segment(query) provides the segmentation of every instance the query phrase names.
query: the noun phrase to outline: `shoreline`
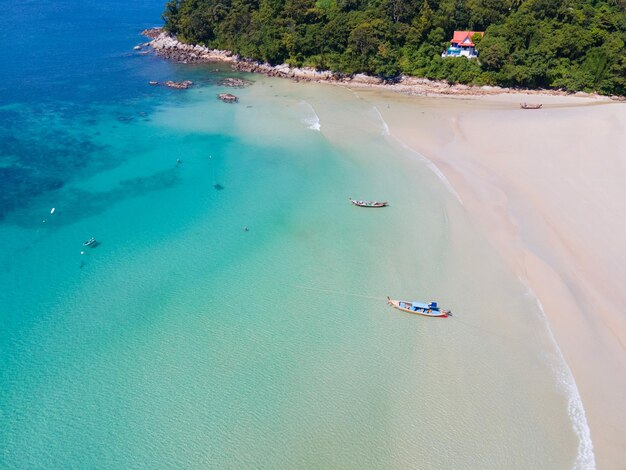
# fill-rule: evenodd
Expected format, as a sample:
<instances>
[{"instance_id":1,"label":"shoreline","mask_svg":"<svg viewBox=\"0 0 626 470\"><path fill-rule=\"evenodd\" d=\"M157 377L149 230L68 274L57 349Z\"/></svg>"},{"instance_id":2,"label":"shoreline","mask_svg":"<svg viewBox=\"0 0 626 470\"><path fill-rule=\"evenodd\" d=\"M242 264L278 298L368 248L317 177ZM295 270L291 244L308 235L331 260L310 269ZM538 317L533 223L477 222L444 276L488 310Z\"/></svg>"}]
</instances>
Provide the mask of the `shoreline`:
<instances>
[{"instance_id":1,"label":"shoreline","mask_svg":"<svg viewBox=\"0 0 626 470\"><path fill-rule=\"evenodd\" d=\"M572 103L573 98L552 97L553 106L535 113L523 112L515 108L515 96L484 97L466 101L394 96L377 90L358 90L359 95L380 110L393 138L423 156L439 169L462 199L464 209L536 300L566 365L570 369L577 391L570 398L570 416L581 441L580 458L572 468L594 468L593 459L599 468L618 469L626 457L623 441L626 431L626 405L621 398L626 391L626 378L623 373L626 363L626 320L622 315L626 297L621 287L626 280L626 273L621 267L626 259L619 233L624 233L622 217L626 217L626 191L620 183L626 172L620 162L618 152L626 143L620 133L626 126L626 109L614 103ZM557 383L567 387L567 373L557 373ZM576 395L580 396L583 406L576 406ZM590 430L591 442L586 442Z\"/></svg>"},{"instance_id":2,"label":"shoreline","mask_svg":"<svg viewBox=\"0 0 626 470\"><path fill-rule=\"evenodd\" d=\"M480 86L456 84L402 75L398 81L389 83L380 78L360 73L350 76L330 71L318 71L312 68L295 68L285 64L274 66L238 56L229 51L210 49L204 46L187 44L178 41L176 37L166 32L160 27L143 30L141 34L151 39L150 41L135 47L149 47L160 57L180 63L211 63L220 62L229 64L238 71L262 74L266 76L290 79L294 80L342 85L357 88L372 88L391 91L403 94L423 96L471 97L520 94L542 96L563 96L587 98L602 100L625 101L625 97L612 97L582 92L573 93L560 90L502 88L497 86Z\"/></svg>"}]
</instances>

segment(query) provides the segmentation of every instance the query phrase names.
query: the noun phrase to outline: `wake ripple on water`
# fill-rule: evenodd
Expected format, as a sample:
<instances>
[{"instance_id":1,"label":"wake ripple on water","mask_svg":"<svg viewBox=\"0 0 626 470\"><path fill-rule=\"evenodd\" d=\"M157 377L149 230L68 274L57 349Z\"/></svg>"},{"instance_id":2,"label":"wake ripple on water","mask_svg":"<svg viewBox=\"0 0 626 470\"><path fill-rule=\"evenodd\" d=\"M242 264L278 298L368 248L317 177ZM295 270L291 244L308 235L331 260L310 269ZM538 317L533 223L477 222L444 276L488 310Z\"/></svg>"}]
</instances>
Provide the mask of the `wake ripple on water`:
<instances>
[{"instance_id":1,"label":"wake ripple on water","mask_svg":"<svg viewBox=\"0 0 626 470\"><path fill-rule=\"evenodd\" d=\"M321 130L321 125L319 117L316 112L312 105L306 101L302 100L299 104L306 109L308 115L301 119L301 122L306 125L307 125L308 129L314 130L320 132Z\"/></svg>"},{"instance_id":2,"label":"wake ripple on water","mask_svg":"<svg viewBox=\"0 0 626 470\"><path fill-rule=\"evenodd\" d=\"M596 468L596 463L590 431L581 397L571 370L564 357L554 335L548 318L539 299L525 280L520 278L520 279L526 287L530 296L535 300L541 313L541 317L546 327L550 341L553 343L555 360L552 363L552 367L556 375L557 384L567 398L568 404L568 413L571 420L573 429L579 440L576 458L571 470L592 470Z\"/></svg>"}]
</instances>

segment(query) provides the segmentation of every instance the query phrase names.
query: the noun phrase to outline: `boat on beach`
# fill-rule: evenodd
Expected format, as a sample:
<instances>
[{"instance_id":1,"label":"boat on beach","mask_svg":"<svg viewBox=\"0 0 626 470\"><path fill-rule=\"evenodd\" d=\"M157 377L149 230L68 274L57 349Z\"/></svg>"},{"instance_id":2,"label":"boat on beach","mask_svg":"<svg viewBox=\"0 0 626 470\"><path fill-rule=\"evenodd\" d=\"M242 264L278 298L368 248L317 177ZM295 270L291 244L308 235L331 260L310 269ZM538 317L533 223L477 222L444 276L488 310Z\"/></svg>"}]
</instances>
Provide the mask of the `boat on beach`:
<instances>
[{"instance_id":1,"label":"boat on beach","mask_svg":"<svg viewBox=\"0 0 626 470\"><path fill-rule=\"evenodd\" d=\"M523 109L538 109L542 108L542 104L536 104L520 103L520 108Z\"/></svg>"},{"instance_id":2,"label":"boat on beach","mask_svg":"<svg viewBox=\"0 0 626 470\"><path fill-rule=\"evenodd\" d=\"M397 309L409 313L433 317L444 317L452 316L452 311L442 309L436 304L438 303L433 301L426 303L412 301L394 300L387 296L388 304Z\"/></svg>"},{"instance_id":3,"label":"boat on beach","mask_svg":"<svg viewBox=\"0 0 626 470\"><path fill-rule=\"evenodd\" d=\"M349 199L351 203L355 205L360 207L377 208L384 207L388 206L388 202L370 201L358 200L354 200L350 197Z\"/></svg>"}]
</instances>

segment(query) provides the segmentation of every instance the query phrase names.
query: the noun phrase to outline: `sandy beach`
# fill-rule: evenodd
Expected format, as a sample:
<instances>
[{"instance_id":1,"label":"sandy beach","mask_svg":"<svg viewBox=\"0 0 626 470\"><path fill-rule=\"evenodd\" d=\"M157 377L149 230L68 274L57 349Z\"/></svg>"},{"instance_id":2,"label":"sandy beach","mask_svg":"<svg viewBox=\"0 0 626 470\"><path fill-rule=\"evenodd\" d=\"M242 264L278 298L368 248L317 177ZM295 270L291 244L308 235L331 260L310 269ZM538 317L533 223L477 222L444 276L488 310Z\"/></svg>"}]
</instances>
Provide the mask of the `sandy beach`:
<instances>
[{"instance_id":1,"label":"sandy beach","mask_svg":"<svg viewBox=\"0 0 626 470\"><path fill-rule=\"evenodd\" d=\"M510 95L457 99L410 97L387 92L358 89L357 93L377 107L388 125L391 136L432 161L443 173L477 226L503 255L519 278L537 298L547 317L555 338L574 376L584 405L598 468L619 469L626 460L626 319L626 241L626 185L626 105L599 100L569 97ZM543 102L542 110L520 110L519 102Z\"/></svg>"}]
</instances>

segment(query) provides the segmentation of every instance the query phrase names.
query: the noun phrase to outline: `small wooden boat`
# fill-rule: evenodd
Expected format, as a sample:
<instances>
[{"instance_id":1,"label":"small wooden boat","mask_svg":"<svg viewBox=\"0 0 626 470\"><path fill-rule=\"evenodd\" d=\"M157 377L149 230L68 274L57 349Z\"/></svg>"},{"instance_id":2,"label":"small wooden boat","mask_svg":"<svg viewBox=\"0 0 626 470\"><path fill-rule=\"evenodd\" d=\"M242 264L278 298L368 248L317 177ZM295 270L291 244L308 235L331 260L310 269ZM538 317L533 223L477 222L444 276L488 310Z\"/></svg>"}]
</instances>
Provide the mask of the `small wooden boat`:
<instances>
[{"instance_id":1,"label":"small wooden boat","mask_svg":"<svg viewBox=\"0 0 626 470\"><path fill-rule=\"evenodd\" d=\"M377 208L384 207L388 206L388 202L368 201L358 200L354 200L351 198L349 198L352 204L353 204L360 207Z\"/></svg>"},{"instance_id":2,"label":"small wooden boat","mask_svg":"<svg viewBox=\"0 0 626 470\"><path fill-rule=\"evenodd\" d=\"M98 242L97 241L94 237L91 237L91 238L84 242L83 241L83 246L87 247L91 247L96 246Z\"/></svg>"},{"instance_id":3,"label":"small wooden boat","mask_svg":"<svg viewBox=\"0 0 626 470\"><path fill-rule=\"evenodd\" d=\"M388 304L397 309L410 313L433 317L444 317L452 316L452 311L441 309L437 304L437 302L421 303L422 302L396 300L388 298Z\"/></svg>"},{"instance_id":4,"label":"small wooden boat","mask_svg":"<svg viewBox=\"0 0 626 470\"><path fill-rule=\"evenodd\" d=\"M542 108L542 104L536 104L520 103L520 108L523 109L538 109Z\"/></svg>"}]
</instances>

